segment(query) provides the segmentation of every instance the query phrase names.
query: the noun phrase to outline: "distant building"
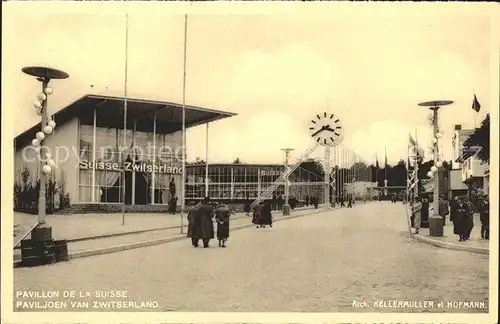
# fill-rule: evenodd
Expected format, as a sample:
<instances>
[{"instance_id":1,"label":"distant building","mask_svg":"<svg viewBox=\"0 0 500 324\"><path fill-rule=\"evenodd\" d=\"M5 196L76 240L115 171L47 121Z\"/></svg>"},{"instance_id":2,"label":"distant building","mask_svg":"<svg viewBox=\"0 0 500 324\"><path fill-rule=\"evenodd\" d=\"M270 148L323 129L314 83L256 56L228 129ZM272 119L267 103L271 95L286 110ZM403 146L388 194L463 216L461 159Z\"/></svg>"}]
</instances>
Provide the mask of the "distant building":
<instances>
[{"instance_id":1,"label":"distant building","mask_svg":"<svg viewBox=\"0 0 500 324\"><path fill-rule=\"evenodd\" d=\"M454 131L452 137L452 170L461 169L461 163L456 161L461 157L463 153L464 143L474 131L473 129L462 129L462 125L458 124L454 126Z\"/></svg>"},{"instance_id":2,"label":"distant building","mask_svg":"<svg viewBox=\"0 0 500 324\"><path fill-rule=\"evenodd\" d=\"M126 127L124 127L123 114L124 98L88 94L55 113L52 117L57 125L53 133L44 140L45 150L49 150L58 167L48 177L49 182L55 184L58 192L48 196L48 205L52 204L56 209L62 196L69 201L68 205L84 205L88 209L90 205L95 205L95 211L119 210L124 201L130 211L145 210L145 206L159 205L158 210L162 210L161 205L166 206L173 195L180 197L182 184L182 157L175 153L182 147L182 104L128 98ZM32 145L32 141L41 127L39 123L16 137L14 141L15 152L14 159L14 171L17 194L15 198L16 208L23 209L36 205L37 183L40 172L40 165L36 150ZM185 124L188 128L230 117L236 114L201 107L187 106Z\"/></svg>"},{"instance_id":3,"label":"distant building","mask_svg":"<svg viewBox=\"0 0 500 324\"><path fill-rule=\"evenodd\" d=\"M250 199L255 200L283 174L285 169L283 164L252 164L236 163L208 164L208 194L211 199L218 200L241 200ZM300 200L304 200L306 196L316 196L320 198L320 204L323 200L325 183L324 176L316 174L308 170L299 167L289 176L290 186L290 196L293 196ZM205 163L199 163L186 166L186 173L187 177L186 186L186 199L191 200L199 200L206 196L206 179L205 177L206 167ZM275 197L280 195L284 197L285 191L284 181L274 191Z\"/></svg>"},{"instance_id":4,"label":"distant building","mask_svg":"<svg viewBox=\"0 0 500 324\"><path fill-rule=\"evenodd\" d=\"M453 140L454 149L453 164L459 168L452 170L454 172L453 181L449 187L458 189L462 192L466 191L467 192L476 191L479 189L486 189L489 185L489 165L481 160L475 155L475 151L465 149L463 144L475 130L461 130L459 125L455 125L455 132ZM456 176L460 173L460 177ZM462 184L458 184L459 180ZM485 181L486 176L488 179Z\"/></svg>"},{"instance_id":5,"label":"distant building","mask_svg":"<svg viewBox=\"0 0 500 324\"><path fill-rule=\"evenodd\" d=\"M352 195L357 199L370 198L372 198L378 195L378 192L372 189L377 187L377 186L376 182L360 181L355 181L357 182L350 183L346 183L345 185L347 194Z\"/></svg>"}]
</instances>

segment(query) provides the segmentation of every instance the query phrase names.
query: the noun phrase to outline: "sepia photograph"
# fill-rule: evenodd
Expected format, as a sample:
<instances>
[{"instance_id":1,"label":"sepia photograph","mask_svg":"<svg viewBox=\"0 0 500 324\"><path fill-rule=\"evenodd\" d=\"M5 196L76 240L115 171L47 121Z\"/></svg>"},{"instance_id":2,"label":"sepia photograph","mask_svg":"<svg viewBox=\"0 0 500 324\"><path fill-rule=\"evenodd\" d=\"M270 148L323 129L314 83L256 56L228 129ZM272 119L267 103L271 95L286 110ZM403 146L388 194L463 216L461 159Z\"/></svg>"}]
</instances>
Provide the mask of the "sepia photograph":
<instances>
[{"instance_id":1,"label":"sepia photograph","mask_svg":"<svg viewBox=\"0 0 500 324\"><path fill-rule=\"evenodd\" d=\"M129 315L159 313L163 323L176 313L290 314L287 324L308 313L375 316L421 323L424 317L433 324L453 318L455 323L493 323L497 320L498 173L498 44L492 7L476 5L469 10L432 6L360 6L359 11L333 6L287 10L233 10L195 10L189 7L101 5L4 3L2 42L2 127L8 136L2 140L2 179L2 221L2 280L2 285L11 287L1 314L6 323L28 322L23 315L47 322L78 320L87 313L105 313L122 322Z\"/></svg>"}]
</instances>

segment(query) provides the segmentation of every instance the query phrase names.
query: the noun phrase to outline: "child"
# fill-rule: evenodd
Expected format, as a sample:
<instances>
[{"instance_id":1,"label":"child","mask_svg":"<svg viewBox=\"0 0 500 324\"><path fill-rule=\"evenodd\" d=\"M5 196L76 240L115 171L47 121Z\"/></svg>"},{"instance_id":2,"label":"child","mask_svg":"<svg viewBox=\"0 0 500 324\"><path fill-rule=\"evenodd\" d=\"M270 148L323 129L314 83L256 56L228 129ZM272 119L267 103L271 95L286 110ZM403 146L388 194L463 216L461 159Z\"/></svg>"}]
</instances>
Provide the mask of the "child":
<instances>
[{"instance_id":1,"label":"child","mask_svg":"<svg viewBox=\"0 0 500 324\"><path fill-rule=\"evenodd\" d=\"M217 207L215 214L215 219L217 223L217 236L219 243L219 247L225 248L226 246L225 244L229 235L229 219L231 213L227 205L221 204Z\"/></svg>"}]
</instances>

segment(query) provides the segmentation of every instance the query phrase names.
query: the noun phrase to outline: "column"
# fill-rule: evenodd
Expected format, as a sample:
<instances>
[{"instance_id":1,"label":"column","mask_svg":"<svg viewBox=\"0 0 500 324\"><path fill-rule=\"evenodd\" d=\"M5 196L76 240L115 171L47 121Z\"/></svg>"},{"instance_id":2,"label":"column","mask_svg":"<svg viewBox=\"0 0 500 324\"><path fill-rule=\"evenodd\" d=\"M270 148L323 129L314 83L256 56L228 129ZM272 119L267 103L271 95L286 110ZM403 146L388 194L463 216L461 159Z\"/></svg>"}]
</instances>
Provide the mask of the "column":
<instances>
[{"instance_id":1,"label":"column","mask_svg":"<svg viewBox=\"0 0 500 324\"><path fill-rule=\"evenodd\" d=\"M261 191L261 172L260 167L257 167L258 184L258 187L257 191L258 189L257 197L260 197Z\"/></svg>"},{"instance_id":2,"label":"column","mask_svg":"<svg viewBox=\"0 0 500 324\"><path fill-rule=\"evenodd\" d=\"M132 192L131 205L135 205L135 189L136 177L136 173L135 171L131 171L132 173L132 189L131 187ZM132 140L132 147L134 147L136 142L136 119L134 119L133 133ZM132 163L135 164L135 148L134 151L129 152L132 159Z\"/></svg>"},{"instance_id":3,"label":"column","mask_svg":"<svg viewBox=\"0 0 500 324\"><path fill-rule=\"evenodd\" d=\"M96 184L96 168L95 164L96 160L96 107L94 107L93 114L93 133L92 154L93 154L92 161L93 165L92 170L92 192L91 190L92 198L92 202L96 202L96 192L95 188Z\"/></svg>"},{"instance_id":4,"label":"column","mask_svg":"<svg viewBox=\"0 0 500 324\"><path fill-rule=\"evenodd\" d=\"M231 166L231 190L230 194L231 200L234 199L234 168L235 167Z\"/></svg>"},{"instance_id":5,"label":"column","mask_svg":"<svg viewBox=\"0 0 500 324\"><path fill-rule=\"evenodd\" d=\"M208 197L209 195L209 173L208 162L208 158L209 136L209 124L207 121L206 128L206 134L205 153L205 197Z\"/></svg>"},{"instance_id":6,"label":"column","mask_svg":"<svg viewBox=\"0 0 500 324\"><path fill-rule=\"evenodd\" d=\"M151 184L151 202L154 206L155 202L155 179L156 175L154 169L155 169L156 159L156 114L154 114L153 119L153 144L152 165L152 170L153 170L151 178L152 183Z\"/></svg>"}]
</instances>

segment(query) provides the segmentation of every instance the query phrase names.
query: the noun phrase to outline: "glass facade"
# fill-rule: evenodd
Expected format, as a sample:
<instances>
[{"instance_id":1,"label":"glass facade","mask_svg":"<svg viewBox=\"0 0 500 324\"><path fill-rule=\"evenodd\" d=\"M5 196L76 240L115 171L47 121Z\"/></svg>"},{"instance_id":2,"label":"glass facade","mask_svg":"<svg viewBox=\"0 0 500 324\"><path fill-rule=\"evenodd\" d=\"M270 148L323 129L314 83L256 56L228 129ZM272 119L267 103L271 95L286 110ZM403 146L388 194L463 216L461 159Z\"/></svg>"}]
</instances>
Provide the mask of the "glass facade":
<instances>
[{"instance_id":1,"label":"glass facade","mask_svg":"<svg viewBox=\"0 0 500 324\"><path fill-rule=\"evenodd\" d=\"M172 196L180 197L182 163L180 156L176 157L182 143L181 131L171 134L161 134L138 130L137 126L151 123L147 129L155 129L155 121L154 117L147 119L138 119L130 121L126 131L119 125L101 124L102 120L107 118L97 111L95 116L82 116L79 121L79 164L78 168L79 176L79 203L122 203L124 199L126 204L140 205L151 204L167 204Z\"/></svg>"},{"instance_id":2,"label":"glass facade","mask_svg":"<svg viewBox=\"0 0 500 324\"><path fill-rule=\"evenodd\" d=\"M284 166L278 165L237 165L233 164L221 165L208 165L208 194L211 199L257 199L259 195L274 183L281 175L284 171ZM321 200L324 190L324 179L305 169L298 168L290 177L290 195L302 200L307 196L317 195ZM186 170L187 177L186 184L186 199L202 199L206 194L205 178L206 166L202 164L197 165L187 165ZM280 185L274 192L274 196L285 195L285 190L284 185Z\"/></svg>"}]
</instances>

